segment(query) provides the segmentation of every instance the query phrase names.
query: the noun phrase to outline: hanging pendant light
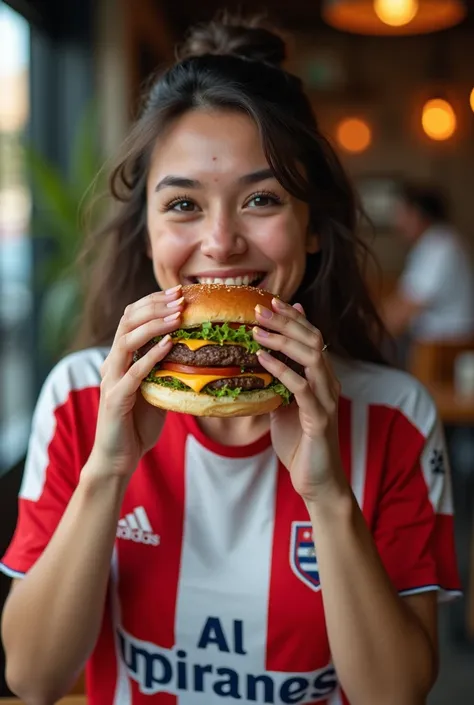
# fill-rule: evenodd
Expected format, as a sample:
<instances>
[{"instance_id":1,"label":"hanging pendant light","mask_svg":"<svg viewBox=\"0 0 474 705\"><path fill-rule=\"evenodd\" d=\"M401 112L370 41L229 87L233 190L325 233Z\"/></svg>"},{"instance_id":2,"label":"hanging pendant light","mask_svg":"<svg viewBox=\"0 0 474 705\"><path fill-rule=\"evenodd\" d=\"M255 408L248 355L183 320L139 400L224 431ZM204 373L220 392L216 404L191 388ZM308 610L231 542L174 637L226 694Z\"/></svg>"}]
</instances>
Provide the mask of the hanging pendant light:
<instances>
[{"instance_id":1,"label":"hanging pendant light","mask_svg":"<svg viewBox=\"0 0 474 705\"><path fill-rule=\"evenodd\" d=\"M418 0L374 0L373 4L375 13L380 20L387 25L394 27L401 27L410 23L416 16L419 10L419 4Z\"/></svg>"},{"instance_id":2,"label":"hanging pendant light","mask_svg":"<svg viewBox=\"0 0 474 705\"><path fill-rule=\"evenodd\" d=\"M322 11L322 16L325 22L336 29L357 34L370 35L408 35L430 33L451 27L463 20L466 14L466 8L463 0L323 0Z\"/></svg>"}]
</instances>

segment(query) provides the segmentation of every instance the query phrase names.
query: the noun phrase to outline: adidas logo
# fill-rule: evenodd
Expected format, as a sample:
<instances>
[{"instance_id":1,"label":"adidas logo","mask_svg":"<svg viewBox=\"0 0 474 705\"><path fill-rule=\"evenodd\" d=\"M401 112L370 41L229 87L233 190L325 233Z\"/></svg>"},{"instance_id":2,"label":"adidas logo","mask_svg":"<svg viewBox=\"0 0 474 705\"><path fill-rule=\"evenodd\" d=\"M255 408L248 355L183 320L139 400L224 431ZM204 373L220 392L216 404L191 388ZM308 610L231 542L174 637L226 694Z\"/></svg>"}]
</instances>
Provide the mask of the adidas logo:
<instances>
[{"instance_id":1,"label":"adidas logo","mask_svg":"<svg viewBox=\"0 0 474 705\"><path fill-rule=\"evenodd\" d=\"M143 505L135 508L132 512L128 514L123 518L119 520L116 534L117 538L123 539L154 546L160 545L160 536L154 533Z\"/></svg>"}]
</instances>

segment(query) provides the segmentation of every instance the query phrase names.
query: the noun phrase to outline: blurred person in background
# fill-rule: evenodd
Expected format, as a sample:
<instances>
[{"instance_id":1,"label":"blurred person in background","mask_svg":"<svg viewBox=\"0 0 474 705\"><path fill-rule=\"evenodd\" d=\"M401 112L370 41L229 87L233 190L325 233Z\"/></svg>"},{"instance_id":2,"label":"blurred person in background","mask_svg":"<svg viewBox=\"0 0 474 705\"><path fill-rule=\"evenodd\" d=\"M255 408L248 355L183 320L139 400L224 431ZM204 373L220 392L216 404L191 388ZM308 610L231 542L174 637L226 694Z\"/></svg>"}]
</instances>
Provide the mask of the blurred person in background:
<instances>
[{"instance_id":1,"label":"blurred person in background","mask_svg":"<svg viewBox=\"0 0 474 705\"><path fill-rule=\"evenodd\" d=\"M256 24L228 21L197 27L181 50L181 59L156 80L112 174L111 189L119 208L91 242L97 256L89 283L81 350L63 359L51 372L37 404L21 493L18 526L0 567L15 579L2 619L8 683L27 702L49 705L66 693L87 662L87 692L90 705L164 703L299 702L328 704L423 703L438 674L437 600L459 595L449 477L442 432L434 404L420 383L386 363L378 345L384 334L358 265L361 242L355 193L335 153L320 132L300 79L281 68L287 51L280 36ZM256 362L294 394L293 402L266 415L223 419L163 411L146 403L139 386L172 350L184 306L183 285L212 280L230 287L243 280L272 292L271 306L255 308L258 325L247 332L252 346L259 344ZM272 354L280 351L302 366L300 375Z\"/></svg>"},{"instance_id":2,"label":"blurred person in background","mask_svg":"<svg viewBox=\"0 0 474 705\"><path fill-rule=\"evenodd\" d=\"M447 199L441 191L430 184L406 183L400 188L394 215L394 224L398 233L410 246L406 264L395 291L384 303L381 315L388 330L395 339L399 363L417 374L424 371L416 361L416 343L451 344L474 345L474 270L470 253L460 234L451 223ZM464 582L468 581L470 561L470 538L472 533L474 476L472 459L474 455L474 430L466 425L458 426L447 424L445 430L449 456L453 471L453 491L456 510L456 535L461 574ZM465 608L462 602L451 606L451 632L457 643L466 643L465 620Z\"/></svg>"},{"instance_id":3,"label":"blurred person in background","mask_svg":"<svg viewBox=\"0 0 474 705\"><path fill-rule=\"evenodd\" d=\"M406 264L395 291L383 304L382 317L389 332L396 338L406 336L408 345L415 340L424 341L468 340L474 337L474 273L469 254L459 234L450 222L448 208L445 197L433 186L406 183L400 190L394 217L394 224L398 233L411 245Z\"/></svg>"}]
</instances>

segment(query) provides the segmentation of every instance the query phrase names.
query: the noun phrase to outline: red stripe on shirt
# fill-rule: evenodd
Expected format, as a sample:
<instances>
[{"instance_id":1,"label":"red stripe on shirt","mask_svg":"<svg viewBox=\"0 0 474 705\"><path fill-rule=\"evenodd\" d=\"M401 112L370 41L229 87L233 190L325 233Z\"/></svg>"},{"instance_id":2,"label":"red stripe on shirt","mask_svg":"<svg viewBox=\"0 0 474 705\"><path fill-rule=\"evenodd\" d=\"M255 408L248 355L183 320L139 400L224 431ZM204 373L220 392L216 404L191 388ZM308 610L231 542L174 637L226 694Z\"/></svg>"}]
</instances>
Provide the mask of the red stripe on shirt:
<instances>
[{"instance_id":1,"label":"red stripe on shirt","mask_svg":"<svg viewBox=\"0 0 474 705\"><path fill-rule=\"evenodd\" d=\"M86 691L88 694L88 701L89 705L103 705L106 703L113 703L115 692L117 676L117 664L111 657L115 652L115 647L112 618L111 613L110 588L108 589L101 631L93 653L93 658L88 663L86 669Z\"/></svg>"},{"instance_id":2,"label":"red stripe on shirt","mask_svg":"<svg viewBox=\"0 0 474 705\"><path fill-rule=\"evenodd\" d=\"M292 570L290 554L292 529L292 522L310 522L305 503L292 487L290 473L280 464L277 479L274 534L272 552L272 561L269 597L267 636L267 655L266 668L271 671L287 671L302 672L315 670L325 666L331 661L325 630L325 622L321 591L314 591ZM350 439L349 427L350 423L350 403L341 399L340 410L340 418L341 438ZM342 459L348 476L350 476L350 448L348 443L341 446ZM318 629L312 629L311 624L318 625Z\"/></svg>"},{"instance_id":3,"label":"red stripe on shirt","mask_svg":"<svg viewBox=\"0 0 474 705\"><path fill-rule=\"evenodd\" d=\"M130 541L118 540L120 575L119 593L123 628L136 638L150 642L166 649L172 649L175 644L175 616L178 591L183 533L185 498L185 465L186 429L172 414L168 414L166 423L159 441L153 451L143 458L130 483L122 510L122 517L143 504L143 496L158 497L160 501L146 505L146 512L154 534L159 535L159 546L153 546ZM156 702L162 705L175 705L177 696L161 693L151 696L140 693L137 683L132 681L133 704ZM142 572L145 563L150 563L148 578L137 585L136 576Z\"/></svg>"}]
</instances>

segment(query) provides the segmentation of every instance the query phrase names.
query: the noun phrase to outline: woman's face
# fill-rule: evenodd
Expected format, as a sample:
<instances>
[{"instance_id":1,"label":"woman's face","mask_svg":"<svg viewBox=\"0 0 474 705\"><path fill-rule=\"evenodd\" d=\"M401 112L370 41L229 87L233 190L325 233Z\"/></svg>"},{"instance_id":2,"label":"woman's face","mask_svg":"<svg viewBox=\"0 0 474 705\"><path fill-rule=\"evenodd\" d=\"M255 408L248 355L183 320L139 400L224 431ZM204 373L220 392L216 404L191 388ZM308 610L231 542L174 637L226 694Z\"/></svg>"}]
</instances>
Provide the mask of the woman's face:
<instances>
[{"instance_id":1,"label":"woman's face","mask_svg":"<svg viewBox=\"0 0 474 705\"><path fill-rule=\"evenodd\" d=\"M267 289L285 300L290 300L303 279L307 253L318 250L318 238L309 232L309 209L307 205L291 196L272 175L263 151L257 126L248 116L235 112L194 110L187 113L173 123L156 145L152 156L147 184L147 220L149 236L149 255L152 259L155 275L160 288L166 289L178 284L197 283L254 284Z\"/></svg>"}]
</instances>

